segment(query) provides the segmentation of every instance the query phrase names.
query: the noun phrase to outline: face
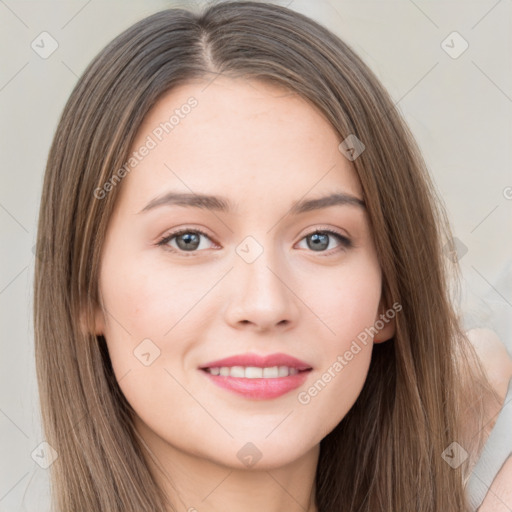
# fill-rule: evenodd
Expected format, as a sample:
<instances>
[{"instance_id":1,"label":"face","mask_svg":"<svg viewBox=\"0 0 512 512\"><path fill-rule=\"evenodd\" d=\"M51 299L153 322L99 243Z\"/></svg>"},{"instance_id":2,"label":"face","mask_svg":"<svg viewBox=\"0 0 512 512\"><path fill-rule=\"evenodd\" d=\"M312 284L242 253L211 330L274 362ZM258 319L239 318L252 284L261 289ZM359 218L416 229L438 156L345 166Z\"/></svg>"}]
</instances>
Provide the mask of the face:
<instances>
[{"instance_id":1,"label":"face","mask_svg":"<svg viewBox=\"0 0 512 512\"><path fill-rule=\"evenodd\" d=\"M314 107L291 92L261 82L219 77L206 87L206 82L186 84L169 92L150 110L133 143L131 169L123 179L103 249L99 286L102 304L96 315L96 334L104 334L118 384L135 412L135 427L160 454L179 452L210 463L242 468L258 458L258 468L283 466L317 449L321 439L341 421L358 397L367 376L373 343L388 339L393 333L393 321L386 322L374 339L367 334L385 310L381 300L381 272L362 199L362 188L350 161L337 149L342 139ZM329 203L309 202L338 193Z\"/></svg>"}]
</instances>

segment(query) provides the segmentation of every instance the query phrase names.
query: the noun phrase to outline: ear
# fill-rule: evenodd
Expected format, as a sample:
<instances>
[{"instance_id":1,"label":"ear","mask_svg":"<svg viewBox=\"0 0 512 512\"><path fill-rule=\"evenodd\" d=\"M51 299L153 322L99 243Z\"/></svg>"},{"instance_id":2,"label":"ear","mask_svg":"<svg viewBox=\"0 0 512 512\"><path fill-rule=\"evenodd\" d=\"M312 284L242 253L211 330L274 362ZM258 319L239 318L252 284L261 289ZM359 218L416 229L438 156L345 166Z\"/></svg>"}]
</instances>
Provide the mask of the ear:
<instances>
[{"instance_id":1,"label":"ear","mask_svg":"<svg viewBox=\"0 0 512 512\"><path fill-rule=\"evenodd\" d=\"M100 304L96 303L93 305L94 309L94 317L93 322L94 324L91 328L87 320L87 312L84 310L81 311L80 318L80 322L83 332L93 334L97 336L104 335L105 329L105 315L102 308Z\"/></svg>"},{"instance_id":2,"label":"ear","mask_svg":"<svg viewBox=\"0 0 512 512\"><path fill-rule=\"evenodd\" d=\"M103 335L105 332L105 317L104 313L102 309L99 305L96 305L95 309L94 324L94 332L96 336Z\"/></svg>"},{"instance_id":3,"label":"ear","mask_svg":"<svg viewBox=\"0 0 512 512\"><path fill-rule=\"evenodd\" d=\"M375 320L374 325L377 330L377 332L374 338L374 343L381 343L390 339L395 335L396 327L395 317L398 311L402 310L402 306L396 303L391 307L386 307L382 298L381 300Z\"/></svg>"}]
</instances>

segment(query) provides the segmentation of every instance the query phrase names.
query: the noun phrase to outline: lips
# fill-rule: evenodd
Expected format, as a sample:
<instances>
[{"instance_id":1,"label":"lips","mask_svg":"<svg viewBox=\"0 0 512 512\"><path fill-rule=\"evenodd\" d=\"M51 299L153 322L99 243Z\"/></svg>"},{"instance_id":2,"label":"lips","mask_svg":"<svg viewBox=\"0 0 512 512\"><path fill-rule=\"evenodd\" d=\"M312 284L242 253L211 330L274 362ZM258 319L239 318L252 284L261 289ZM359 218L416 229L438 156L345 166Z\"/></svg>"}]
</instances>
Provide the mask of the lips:
<instances>
[{"instance_id":1,"label":"lips","mask_svg":"<svg viewBox=\"0 0 512 512\"><path fill-rule=\"evenodd\" d=\"M210 362L200 367L201 369L239 366L246 367L256 367L261 368L285 366L291 368L295 368L300 371L309 370L312 368L309 364L294 357L281 353L277 353L264 356L249 353L234 356Z\"/></svg>"},{"instance_id":2,"label":"lips","mask_svg":"<svg viewBox=\"0 0 512 512\"><path fill-rule=\"evenodd\" d=\"M243 354L209 362L199 368L210 381L222 388L247 398L264 400L278 397L287 393L303 384L312 368L309 364L286 354L279 353L265 356L260 356L256 354Z\"/></svg>"}]
</instances>

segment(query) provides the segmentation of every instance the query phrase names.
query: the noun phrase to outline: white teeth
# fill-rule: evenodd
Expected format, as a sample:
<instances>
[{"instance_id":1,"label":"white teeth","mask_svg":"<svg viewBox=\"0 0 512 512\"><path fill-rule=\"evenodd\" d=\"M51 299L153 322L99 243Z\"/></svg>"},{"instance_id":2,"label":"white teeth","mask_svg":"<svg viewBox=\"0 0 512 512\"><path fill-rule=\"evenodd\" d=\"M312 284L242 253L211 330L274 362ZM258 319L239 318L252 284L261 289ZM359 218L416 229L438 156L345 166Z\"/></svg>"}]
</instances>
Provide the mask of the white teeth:
<instances>
[{"instance_id":1,"label":"white teeth","mask_svg":"<svg viewBox=\"0 0 512 512\"><path fill-rule=\"evenodd\" d=\"M263 368L257 367L246 367L245 370L245 378L262 378L263 376Z\"/></svg>"},{"instance_id":2,"label":"white teeth","mask_svg":"<svg viewBox=\"0 0 512 512\"><path fill-rule=\"evenodd\" d=\"M276 378L279 376L278 373L278 368L276 365L275 367L271 367L263 368L263 377L266 378Z\"/></svg>"},{"instance_id":3,"label":"white teeth","mask_svg":"<svg viewBox=\"0 0 512 512\"><path fill-rule=\"evenodd\" d=\"M229 371L228 375L230 375L232 377L242 377L242 379L245 375L245 371L244 367L240 366L233 366L235 367L231 367L230 372L228 368L225 368Z\"/></svg>"},{"instance_id":4,"label":"white teeth","mask_svg":"<svg viewBox=\"0 0 512 512\"><path fill-rule=\"evenodd\" d=\"M278 371L278 375L279 377L288 376L289 372L289 368L285 366L279 366Z\"/></svg>"},{"instance_id":5,"label":"white teeth","mask_svg":"<svg viewBox=\"0 0 512 512\"><path fill-rule=\"evenodd\" d=\"M215 367L205 369L212 375L228 376L232 377L253 379L258 378L272 378L285 377L296 374L300 371L298 369L285 366L279 366L260 368L262 367L252 367L235 366L231 367Z\"/></svg>"}]
</instances>

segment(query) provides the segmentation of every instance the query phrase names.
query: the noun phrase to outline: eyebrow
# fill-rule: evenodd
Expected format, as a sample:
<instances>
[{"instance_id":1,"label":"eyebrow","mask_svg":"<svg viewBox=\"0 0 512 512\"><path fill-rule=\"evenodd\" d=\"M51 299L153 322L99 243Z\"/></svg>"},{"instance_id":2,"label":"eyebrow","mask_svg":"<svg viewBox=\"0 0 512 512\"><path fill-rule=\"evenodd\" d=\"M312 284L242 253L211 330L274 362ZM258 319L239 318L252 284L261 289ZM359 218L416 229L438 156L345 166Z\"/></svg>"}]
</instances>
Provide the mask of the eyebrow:
<instances>
[{"instance_id":1,"label":"eyebrow","mask_svg":"<svg viewBox=\"0 0 512 512\"><path fill-rule=\"evenodd\" d=\"M175 205L180 206L213 210L221 212L229 212L233 210L232 206L229 200L223 197L203 194L191 193L180 193L171 191L163 195L156 197L149 202L139 213L145 212L161 206L171 206ZM291 207L290 212L292 215L296 215L337 205L345 205L354 206L366 209L364 201L352 195L342 192L337 192L326 196L314 199L296 201Z\"/></svg>"}]
</instances>

